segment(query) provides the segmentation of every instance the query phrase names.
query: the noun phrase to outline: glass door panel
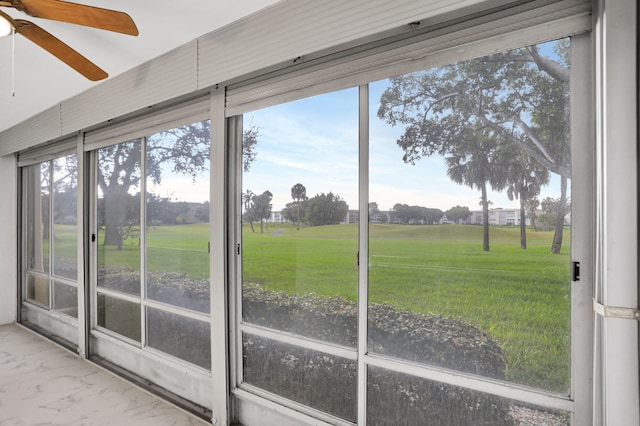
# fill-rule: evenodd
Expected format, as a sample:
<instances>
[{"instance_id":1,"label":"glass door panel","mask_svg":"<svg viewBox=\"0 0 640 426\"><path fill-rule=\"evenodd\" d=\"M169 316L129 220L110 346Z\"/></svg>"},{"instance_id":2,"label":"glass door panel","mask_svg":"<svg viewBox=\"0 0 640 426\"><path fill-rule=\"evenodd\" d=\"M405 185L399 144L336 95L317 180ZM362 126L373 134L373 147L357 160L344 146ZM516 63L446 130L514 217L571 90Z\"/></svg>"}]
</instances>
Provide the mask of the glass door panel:
<instances>
[{"instance_id":1,"label":"glass door panel","mask_svg":"<svg viewBox=\"0 0 640 426\"><path fill-rule=\"evenodd\" d=\"M147 345L206 369L211 369L211 346L209 316L210 307L209 217L210 123L206 120L154 134L146 137L145 156L145 173L146 177L145 198L145 304L160 302L146 309ZM164 311L166 305L176 308L169 312Z\"/></svg>"},{"instance_id":2,"label":"glass door panel","mask_svg":"<svg viewBox=\"0 0 640 426\"><path fill-rule=\"evenodd\" d=\"M23 169L23 176L26 181L26 232L27 270L45 273L49 272L49 219L50 211L49 202L50 162L44 162Z\"/></svg>"},{"instance_id":3,"label":"glass door panel","mask_svg":"<svg viewBox=\"0 0 640 426\"><path fill-rule=\"evenodd\" d=\"M358 89L349 89L252 112L244 117L242 196L242 353L244 382L264 389L274 394L350 420L356 420L356 370L358 269L357 262L358 240ZM300 381L312 369L313 377ZM326 398L330 393L334 402L329 403Z\"/></svg>"},{"instance_id":4,"label":"glass door panel","mask_svg":"<svg viewBox=\"0 0 640 426\"><path fill-rule=\"evenodd\" d=\"M98 264L94 297L96 307L94 320L97 327L92 334L92 352L111 363L131 372L180 397L206 408L211 408L211 353L209 240L210 122L205 120L147 135L143 138L97 149L94 154L96 161L96 197L97 239L95 249ZM105 332L131 345L122 345L111 337L104 337Z\"/></svg>"},{"instance_id":5,"label":"glass door panel","mask_svg":"<svg viewBox=\"0 0 640 426\"><path fill-rule=\"evenodd\" d=\"M75 283L77 279L77 159L76 154L56 159L52 161L53 182L52 187L52 208L53 212L52 219L53 230L52 247L53 266L52 275L68 280Z\"/></svg>"},{"instance_id":6,"label":"glass door panel","mask_svg":"<svg viewBox=\"0 0 640 426\"><path fill-rule=\"evenodd\" d=\"M140 307L138 303L133 302L106 294L97 293L97 325L133 340L137 342L141 342L140 322Z\"/></svg>"},{"instance_id":7,"label":"glass door panel","mask_svg":"<svg viewBox=\"0 0 640 426\"><path fill-rule=\"evenodd\" d=\"M98 286L132 295L140 295L140 218L141 140L136 140L98 149L97 188L98 196L97 208L98 217Z\"/></svg>"},{"instance_id":8,"label":"glass door panel","mask_svg":"<svg viewBox=\"0 0 640 426\"><path fill-rule=\"evenodd\" d=\"M370 84L370 158L369 291L368 332L370 352L567 394L570 387L570 342L571 330L569 256L570 226L570 165L568 40L563 40L390 78ZM566 72L558 77L542 65L551 64ZM544 58L540 66L533 55Z\"/></svg>"},{"instance_id":9,"label":"glass door panel","mask_svg":"<svg viewBox=\"0 0 640 426\"><path fill-rule=\"evenodd\" d=\"M152 135L147 138L146 151L146 298L159 302L204 313L210 313L209 282L209 142L210 128L208 120ZM186 147L185 140L194 141Z\"/></svg>"},{"instance_id":10,"label":"glass door panel","mask_svg":"<svg viewBox=\"0 0 640 426\"><path fill-rule=\"evenodd\" d=\"M25 261L23 274L24 280L23 304L22 321L46 331L72 344L77 343L77 314L78 310L77 291L77 178L78 174L76 156L72 154L22 168L21 174L25 190L23 204Z\"/></svg>"},{"instance_id":11,"label":"glass door panel","mask_svg":"<svg viewBox=\"0 0 640 426\"><path fill-rule=\"evenodd\" d=\"M97 154L97 296L97 324L126 337L139 341L141 332L139 296L141 283L140 264L140 218L141 164L141 140L135 140L98 149Z\"/></svg>"},{"instance_id":12,"label":"glass door panel","mask_svg":"<svg viewBox=\"0 0 640 426\"><path fill-rule=\"evenodd\" d=\"M479 425L494 426L524 426L528 425L569 426L570 413L560 410L550 409L516 401L482 392L429 380L403 373L370 366L368 372L367 425L390 425L401 424L410 425L475 426Z\"/></svg>"}]
</instances>

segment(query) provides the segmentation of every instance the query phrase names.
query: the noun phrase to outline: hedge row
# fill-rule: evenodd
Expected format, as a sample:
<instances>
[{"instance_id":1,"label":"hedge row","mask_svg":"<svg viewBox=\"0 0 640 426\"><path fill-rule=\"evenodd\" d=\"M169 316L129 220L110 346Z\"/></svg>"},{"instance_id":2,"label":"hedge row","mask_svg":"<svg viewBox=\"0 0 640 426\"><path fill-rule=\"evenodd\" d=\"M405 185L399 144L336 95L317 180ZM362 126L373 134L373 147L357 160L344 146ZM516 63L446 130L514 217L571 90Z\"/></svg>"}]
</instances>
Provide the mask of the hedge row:
<instances>
[{"instance_id":1,"label":"hedge row","mask_svg":"<svg viewBox=\"0 0 640 426\"><path fill-rule=\"evenodd\" d=\"M209 286L209 279L193 280L188 275L171 272L154 272L147 274L147 297L150 299L206 313L210 313ZM98 286L108 289L134 295L140 295L140 272L128 267L119 265L99 265L98 270Z\"/></svg>"},{"instance_id":2,"label":"hedge row","mask_svg":"<svg viewBox=\"0 0 640 426\"><path fill-rule=\"evenodd\" d=\"M420 314L399 310L387 304L370 304L368 311L368 347L370 352L499 379L505 379L505 363L501 348L489 335L464 321L431 314ZM357 365L354 361L270 340L245 333L243 340L244 381L295 401L349 420L354 421L357 411ZM412 424L509 426L513 424L508 402L497 397L378 368L369 368L368 373L368 424L379 425ZM355 347L357 340L357 303L337 297L328 298L311 295L298 295L272 291L255 284L245 284L243 290L243 318L246 322L333 343Z\"/></svg>"},{"instance_id":3,"label":"hedge row","mask_svg":"<svg viewBox=\"0 0 640 426\"><path fill-rule=\"evenodd\" d=\"M390 305L373 303L368 308L368 344L369 352L437 366L498 379L505 379L505 363L501 348L489 335L464 321L432 314L420 314L399 310ZM357 365L355 361L273 341L265 338L245 333L243 337L243 359L244 381L284 397L349 420L355 420L357 409ZM509 413L509 403L497 397L466 389L446 385L380 368L369 368L368 373L368 424L396 424L480 425L511 426L514 422ZM243 288L243 318L246 322L323 341L356 348L358 335L356 303L339 297L322 297L314 295L298 295L272 291L255 284L245 284ZM149 274L148 295L154 299L193 309L197 306L206 313L209 309L209 280L191 280L185 275L170 273ZM134 270L110 266L99 271L99 281L104 287L133 294L139 293L139 274ZM198 332L190 336L182 336L185 347L200 348Z\"/></svg>"},{"instance_id":4,"label":"hedge row","mask_svg":"<svg viewBox=\"0 0 640 426\"><path fill-rule=\"evenodd\" d=\"M498 379L505 379L505 362L501 348L488 334L461 320L430 314L421 314L399 310L387 304L371 303L368 310L368 347L370 352L438 366ZM270 291L256 284L245 284L243 290L243 320L247 322L324 341L353 347L357 346L357 306L355 302L338 297L329 298L312 295L298 295Z\"/></svg>"}]
</instances>

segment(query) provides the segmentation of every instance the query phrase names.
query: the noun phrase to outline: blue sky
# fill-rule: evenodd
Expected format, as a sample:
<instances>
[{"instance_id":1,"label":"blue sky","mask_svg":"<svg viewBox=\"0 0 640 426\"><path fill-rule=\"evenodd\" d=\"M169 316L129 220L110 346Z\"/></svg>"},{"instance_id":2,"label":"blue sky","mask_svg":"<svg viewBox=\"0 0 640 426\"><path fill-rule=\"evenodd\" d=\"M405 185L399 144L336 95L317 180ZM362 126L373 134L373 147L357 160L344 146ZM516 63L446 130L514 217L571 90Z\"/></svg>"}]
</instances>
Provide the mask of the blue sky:
<instances>
[{"instance_id":1,"label":"blue sky","mask_svg":"<svg viewBox=\"0 0 640 426\"><path fill-rule=\"evenodd\" d=\"M273 210L280 210L291 201L290 188L297 183L303 183L309 197L330 191L340 196L355 210L358 204L358 88L351 88L254 111L244 115L245 126L253 125L259 128L257 157L249 172L243 174L243 192L248 189L259 195L266 190L273 192ZM392 127L376 117L380 96L388 85L388 79L369 84L370 112L370 201L377 202L381 210L389 210L397 203L437 208L444 211L458 204L479 211L480 191L453 183L447 176L443 158L437 155L420 159L415 165L405 164L402 160L403 151L396 143L396 139L404 132L403 126ZM184 176L167 171L163 174L162 187L151 187L152 192L178 200L202 202L208 199L209 188L206 173L194 181ZM506 194L490 191L489 198L495 208L518 208L518 200L510 201ZM539 198L559 196L559 177L551 173L551 182L542 192ZM553 56L552 42L540 46L544 55Z\"/></svg>"},{"instance_id":2,"label":"blue sky","mask_svg":"<svg viewBox=\"0 0 640 426\"><path fill-rule=\"evenodd\" d=\"M303 183L309 197L330 191L341 196L353 210L358 206L358 137L357 88L344 90L284 104L245 114L244 121L260 128L258 155L249 172L243 174L243 191L249 189L258 195L267 189L273 193L273 211L281 210L291 200L290 189L295 183ZM377 202L381 210L389 210L397 203L417 205L445 210L459 204L474 210L479 210L480 194L478 190L455 184L447 177L442 156L424 157L414 165L406 164L402 161L403 150L395 143L403 131L403 126L393 127L377 119L376 114L380 95L388 83L384 80L370 84L370 201ZM489 197L495 207L518 207L518 200L510 201L505 193L490 192ZM547 195L557 197L559 193L559 178L553 178L549 187L544 190L542 198Z\"/></svg>"}]
</instances>

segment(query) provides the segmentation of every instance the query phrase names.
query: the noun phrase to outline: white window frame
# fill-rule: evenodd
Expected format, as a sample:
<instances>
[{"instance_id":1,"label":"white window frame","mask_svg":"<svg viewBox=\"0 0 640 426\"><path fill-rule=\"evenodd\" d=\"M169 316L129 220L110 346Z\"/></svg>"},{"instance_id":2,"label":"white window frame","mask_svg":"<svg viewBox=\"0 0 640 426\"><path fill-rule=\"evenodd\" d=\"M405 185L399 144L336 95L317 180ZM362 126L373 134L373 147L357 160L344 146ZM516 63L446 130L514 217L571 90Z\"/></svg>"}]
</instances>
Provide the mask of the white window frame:
<instances>
[{"instance_id":1,"label":"white window frame","mask_svg":"<svg viewBox=\"0 0 640 426\"><path fill-rule=\"evenodd\" d=\"M20 289L20 322L24 321L43 330L63 345L72 347L76 352L81 352L82 341L80 337L81 321L81 306L78 302L78 318L71 317L56 311L53 307L53 280L76 287L79 296L84 282L81 268L82 257L78 256L77 280L72 280L54 276L51 272L54 246L50 245L49 250L50 263L48 272L28 271L26 266L27 258L26 248L27 214L24 197L25 192L34 188L27 188L23 183L28 179L25 175L27 167L47 163L52 164L54 160L75 154L76 138L68 138L55 144L29 150L18 155L18 165L20 172L21 201L20 205L21 219L21 248L19 281ZM46 278L49 282L49 306L45 307L26 299L26 281L28 275ZM80 193L82 189L81 176L81 170L78 165L77 188L77 202L80 203ZM53 229L53 204L50 199L49 207L50 231L49 239L51 240ZM77 231L80 236L82 232L82 223L79 215L77 221ZM50 196L52 195L51 186L53 182L49 183ZM50 169L50 181L53 174Z\"/></svg>"},{"instance_id":2,"label":"white window frame","mask_svg":"<svg viewBox=\"0 0 640 426\"><path fill-rule=\"evenodd\" d=\"M592 34L581 30L572 37L571 111L572 159L572 213L571 260L580 263L580 281L571 281L571 387L567 396L520 385L412 363L369 354L366 350L366 314L367 310L366 289L367 269L365 261L361 263L359 271L359 351L354 353L350 349L289 336L242 323L241 278L240 213L232 207L229 214L234 243L229 244L230 273L229 280L231 303L231 366L231 385L236 417L246 424L260 423L266 414L280 422L344 425L351 423L242 383L242 330L279 341L358 360L359 364L358 403L358 424L366 424L366 366L371 365L531 404L544 408L561 410L571 413L571 424L592 424L593 314L591 307L594 286L595 242L594 236L595 204L593 189L595 182L594 154L595 150L593 99L592 54ZM554 26L542 25L495 39L475 41L458 52L444 51L411 63L391 64L383 69L365 70L354 76L324 82L314 75L319 82L314 86L281 93L267 99L260 99L228 108L227 113L233 126L239 126L229 141L235 180L230 186L228 205L239 206L238 195L242 190L241 175L242 117L236 114L305 97L360 84L360 220L360 235L367 235L368 198L367 119L367 82L401 73L408 72L559 38L568 28L557 22ZM366 258L367 241L360 237L360 255ZM253 83L253 89L270 92L258 83ZM287 79L285 75L277 78L276 84ZM304 74L296 74L303 81ZM348 62L342 62L342 66L348 67Z\"/></svg>"},{"instance_id":3,"label":"white window frame","mask_svg":"<svg viewBox=\"0 0 640 426\"><path fill-rule=\"evenodd\" d=\"M163 388L188 407L190 402L196 405L190 408L195 411L212 410L213 399L212 372L208 370L146 345L146 311L148 307L207 323L212 330L214 326L209 314L177 308L145 298L145 250L141 249L141 292L139 296L132 296L97 287L97 242L89 243L88 258L92 273L89 279L89 310L87 355L120 372L127 371L152 382L156 389ZM135 118L84 135L84 151L88 153L89 163L89 187L88 238L93 234L97 235L97 149L134 140L141 140L141 175L140 190L142 194L146 190L145 159L146 138L155 133L177 127L211 119L209 95L184 104L182 104L142 117ZM98 325L97 320L97 293L139 304L141 316L141 341L137 342ZM145 227L145 198L141 197L140 203L141 227ZM211 295L212 313L220 300L214 301ZM213 232L213 222L210 215L210 239ZM213 369L213 351L215 346L213 340L211 344ZM142 232L141 248L146 244ZM215 172L211 169L211 181ZM219 273L211 269L211 274ZM211 160L211 168L215 167Z\"/></svg>"}]
</instances>

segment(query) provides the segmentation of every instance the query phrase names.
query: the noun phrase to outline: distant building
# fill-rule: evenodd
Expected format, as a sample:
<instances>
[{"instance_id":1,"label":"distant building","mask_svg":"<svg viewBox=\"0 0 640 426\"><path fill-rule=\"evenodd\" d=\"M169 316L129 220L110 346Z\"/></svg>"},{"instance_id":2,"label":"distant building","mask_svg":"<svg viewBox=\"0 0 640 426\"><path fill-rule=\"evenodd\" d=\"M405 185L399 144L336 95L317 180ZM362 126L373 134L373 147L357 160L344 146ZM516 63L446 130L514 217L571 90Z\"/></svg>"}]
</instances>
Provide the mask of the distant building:
<instances>
[{"instance_id":1,"label":"distant building","mask_svg":"<svg viewBox=\"0 0 640 426\"><path fill-rule=\"evenodd\" d=\"M284 217L282 211L272 211L271 213L271 217L269 218L269 222L274 223L286 223L290 222Z\"/></svg>"}]
</instances>

